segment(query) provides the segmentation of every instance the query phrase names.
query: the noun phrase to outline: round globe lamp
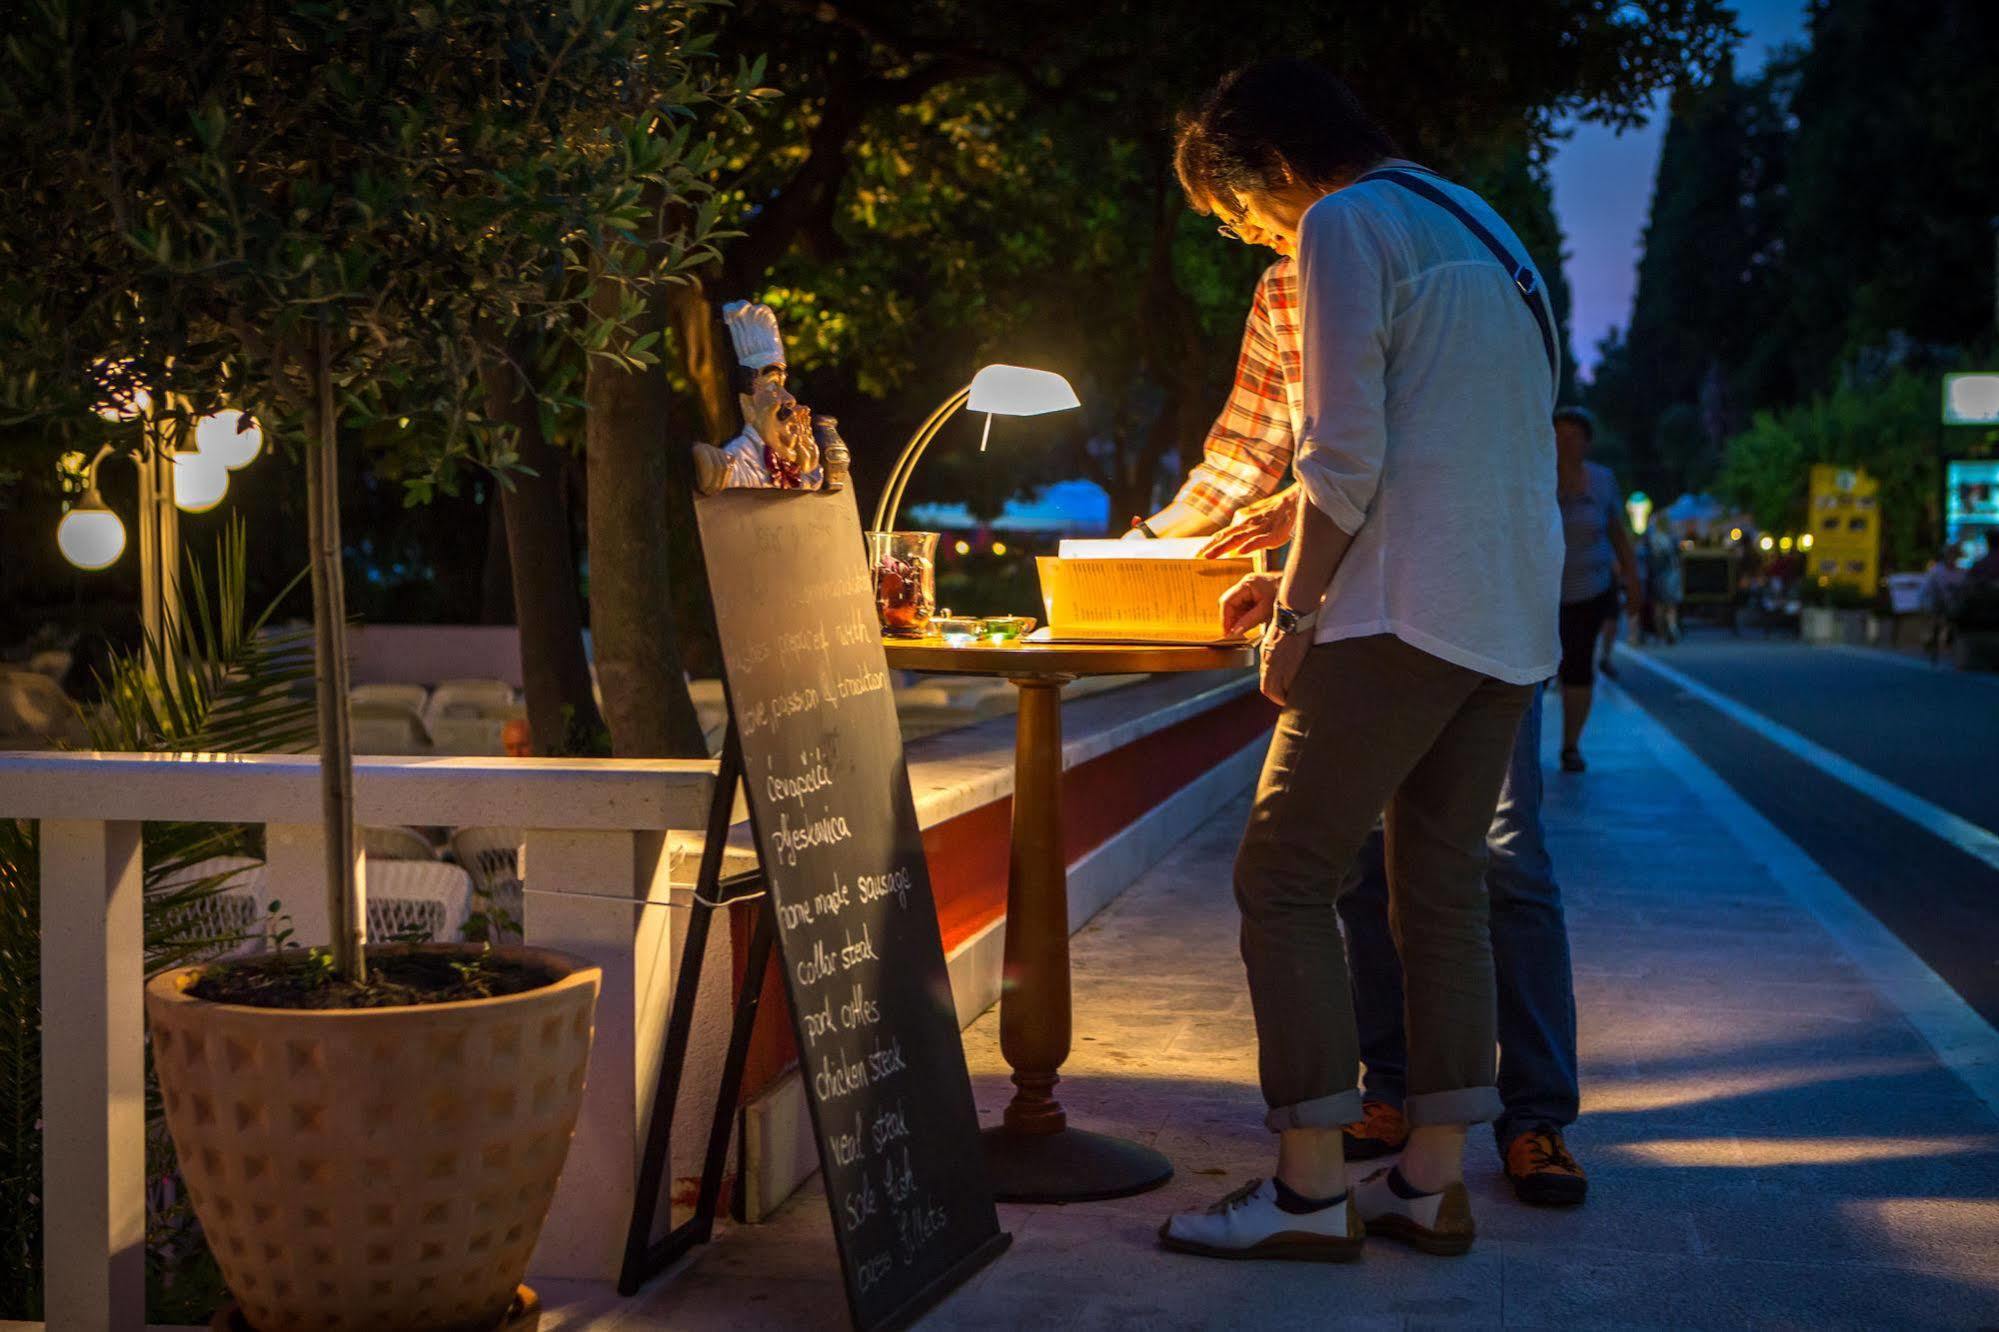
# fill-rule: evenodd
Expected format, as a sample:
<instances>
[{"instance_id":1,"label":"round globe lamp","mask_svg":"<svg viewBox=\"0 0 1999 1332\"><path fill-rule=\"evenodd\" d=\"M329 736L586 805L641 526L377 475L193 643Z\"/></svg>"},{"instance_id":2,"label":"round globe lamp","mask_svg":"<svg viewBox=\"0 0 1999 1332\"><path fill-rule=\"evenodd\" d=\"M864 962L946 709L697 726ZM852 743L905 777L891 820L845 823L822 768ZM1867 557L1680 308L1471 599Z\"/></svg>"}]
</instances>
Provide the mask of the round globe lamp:
<instances>
[{"instance_id":1,"label":"round globe lamp","mask_svg":"<svg viewBox=\"0 0 1999 1332\"><path fill-rule=\"evenodd\" d=\"M106 569L120 558L126 543L125 528L118 515L107 507L94 487L62 517L57 530L57 544L65 559L80 570L92 571Z\"/></svg>"},{"instance_id":2,"label":"round globe lamp","mask_svg":"<svg viewBox=\"0 0 1999 1332\"><path fill-rule=\"evenodd\" d=\"M196 450L174 453L173 458L173 495L175 506L186 513L199 513L213 509L226 494L229 481L228 469L216 458Z\"/></svg>"},{"instance_id":3,"label":"round globe lamp","mask_svg":"<svg viewBox=\"0 0 1999 1332\"><path fill-rule=\"evenodd\" d=\"M261 431L254 421L237 410L224 410L204 418L197 424L195 434L197 452L218 461L226 470L237 470L249 464L260 454L264 441Z\"/></svg>"}]
</instances>

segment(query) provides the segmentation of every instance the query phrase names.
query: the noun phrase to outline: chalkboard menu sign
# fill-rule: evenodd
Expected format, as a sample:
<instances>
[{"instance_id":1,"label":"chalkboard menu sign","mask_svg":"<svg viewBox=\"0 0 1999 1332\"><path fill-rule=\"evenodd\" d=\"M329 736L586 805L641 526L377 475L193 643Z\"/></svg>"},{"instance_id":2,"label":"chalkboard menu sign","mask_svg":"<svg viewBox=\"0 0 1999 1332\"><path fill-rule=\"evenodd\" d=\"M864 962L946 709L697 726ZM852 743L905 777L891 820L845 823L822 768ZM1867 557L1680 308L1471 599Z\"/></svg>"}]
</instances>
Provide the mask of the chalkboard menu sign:
<instances>
[{"instance_id":1,"label":"chalkboard menu sign","mask_svg":"<svg viewBox=\"0 0 1999 1332\"><path fill-rule=\"evenodd\" d=\"M872 582L852 493L729 490L696 503L731 708L742 752L749 810L768 887L819 1156L854 1323L868 1329L907 1322L1005 1248L982 1158L978 1127L875 609Z\"/></svg>"}]
</instances>

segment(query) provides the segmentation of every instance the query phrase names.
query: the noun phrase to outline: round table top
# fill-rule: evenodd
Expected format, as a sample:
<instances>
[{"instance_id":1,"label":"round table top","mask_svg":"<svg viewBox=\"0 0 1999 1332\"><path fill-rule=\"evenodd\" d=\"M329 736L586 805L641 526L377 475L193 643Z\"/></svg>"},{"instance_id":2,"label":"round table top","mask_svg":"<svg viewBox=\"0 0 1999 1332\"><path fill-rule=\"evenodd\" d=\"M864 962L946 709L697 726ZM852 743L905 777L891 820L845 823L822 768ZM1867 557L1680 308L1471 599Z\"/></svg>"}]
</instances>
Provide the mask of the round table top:
<instances>
[{"instance_id":1,"label":"round table top","mask_svg":"<svg viewBox=\"0 0 1999 1332\"><path fill-rule=\"evenodd\" d=\"M1006 644L975 643L956 647L940 637L925 639L883 639L890 668L931 673L952 673L1020 677L1043 675L1075 676L1197 671L1249 667L1256 660L1253 646L1217 647L1178 644L1062 643L1017 642Z\"/></svg>"}]
</instances>

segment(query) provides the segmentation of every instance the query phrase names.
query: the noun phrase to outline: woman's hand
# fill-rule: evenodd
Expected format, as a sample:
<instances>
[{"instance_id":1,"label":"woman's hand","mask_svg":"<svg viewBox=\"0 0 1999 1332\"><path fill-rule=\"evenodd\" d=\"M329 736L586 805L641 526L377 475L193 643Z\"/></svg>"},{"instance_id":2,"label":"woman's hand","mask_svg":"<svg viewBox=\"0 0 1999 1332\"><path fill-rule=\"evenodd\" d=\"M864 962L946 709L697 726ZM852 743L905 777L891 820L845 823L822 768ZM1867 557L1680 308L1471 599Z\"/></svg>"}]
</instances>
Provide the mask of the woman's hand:
<instances>
[{"instance_id":1,"label":"woman's hand","mask_svg":"<svg viewBox=\"0 0 1999 1332\"><path fill-rule=\"evenodd\" d=\"M1230 525L1214 536L1202 547L1200 555L1211 558L1246 554L1279 547L1290 541L1297 512L1297 487L1295 483L1290 487L1238 510Z\"/></svg>"},{"instance_id":2,"label":"woman's hand","mask_svg":"<svg viewBox=\"0 0 1999 1332\"><path fill-rule=\"evenodd\" d=\"M1312 645L1311 635L1304 633L1286 634L1279 632L1266 636L1262 646L1260 678L1261 693L1280 706L1285 705L1293 683Z\"/></svg>"},{"instance_id":3,"label":"woman's hand","mask_svg":"<svg viewBox=\"0 0 1999 1332\"><path fill-rule=\"evenodd\" d=\"M1250 574L1239 580L1220 600L1223 637L1238 637L1271 620L1276 602L1280 575L1273 574Z\"/></svg>"}]
</instances>

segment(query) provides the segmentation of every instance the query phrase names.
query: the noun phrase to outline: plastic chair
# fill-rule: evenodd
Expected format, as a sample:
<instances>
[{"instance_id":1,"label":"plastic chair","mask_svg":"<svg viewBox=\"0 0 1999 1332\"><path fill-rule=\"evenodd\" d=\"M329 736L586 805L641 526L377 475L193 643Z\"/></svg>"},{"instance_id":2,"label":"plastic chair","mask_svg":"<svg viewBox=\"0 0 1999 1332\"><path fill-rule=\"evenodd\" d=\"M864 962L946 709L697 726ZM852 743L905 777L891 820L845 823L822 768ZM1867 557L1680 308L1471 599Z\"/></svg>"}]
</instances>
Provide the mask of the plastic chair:
<instances>
[{"instance_id":1,"label":"plastic chair","mask_svg":"<svg viewBox=\"0 0 1999 1332\"><path fill-rule=\"evenodd\" d=\"M366 876L367 934L372 942L387 942L417 938L437 942L460 942L473 904L473 885L470 876L458 866L436 861L386 860L370 861Z\"/></svg>"},{"instance_id":2,"label":"plastic chair","mask_svg":"<svg viewBox=\"0 0 1999 1332\"><path fill-rule=\"evenodd\" d=\"M353 749L356 754L395 755L425 754L431 752L430 735L421 715L402 701L379 700L375 701L350 702L350 720Z\"/></svg>"},{"instance_id":3,"label":"plastic chair","mask_svg":"<svg viewBox=\"0 0 1999 1332\"><path fill-rule=\"evenodd\" d=\"M447 716L436 718L431 724L432 750L437 754L484 756L502 756L506 753L503 736L506 719L480 716L469 717Z\"/></svg>"},{"instance_id":4,"label":"plastic chair","mask_svg":"<svg viewBox=\"0 0 1999 1332\"><path fill-rule=\"evenodd\" d=\"M440 682L431 692L423 711L424 720L434 731L438 721L449 718L492 718L503 720L521 712L513 685L499 679L454 679Z\"/></svg>"},{"instance_id":5,"label":"plastic chair","mask_svg":"<svg viewBox=\"0 0 1999 1332\"><path fill-rule=\"evenodd\" d=\"M399 827L359 827L356 835L369 860L430 862L438 860L436 850L425 837L411 828Z\"/></svg>"},{"instance_id":6,"label":"plastic chair","mask_svg":"<svg viewBox=\"0 0 1999 1332\"><path fill-rule=\"evenodd\" d=\"M349 693L350 706L361 704L373 705L380 704L396 706L418 715L422 714L429 697L429 692L423 685L400 683L369 683L351 686Z\"/></svg>"},{"instance_id":7,"label":"plastic chair","mask_svg":"<svg viewBox=\"0 0 1999 1332\"><path fill-rule=\"evenodd\" d=\"M219 856L197 861L161 879L155 891L187 888L226 876L211 894L172 910L166 918L171 939L209 940L188 954L190 961L209 961L261 951L266 945L262 905L265 899L266 873L264 862L241 856Z\"/></svg>"}]
</instances>

